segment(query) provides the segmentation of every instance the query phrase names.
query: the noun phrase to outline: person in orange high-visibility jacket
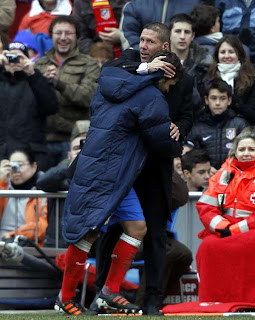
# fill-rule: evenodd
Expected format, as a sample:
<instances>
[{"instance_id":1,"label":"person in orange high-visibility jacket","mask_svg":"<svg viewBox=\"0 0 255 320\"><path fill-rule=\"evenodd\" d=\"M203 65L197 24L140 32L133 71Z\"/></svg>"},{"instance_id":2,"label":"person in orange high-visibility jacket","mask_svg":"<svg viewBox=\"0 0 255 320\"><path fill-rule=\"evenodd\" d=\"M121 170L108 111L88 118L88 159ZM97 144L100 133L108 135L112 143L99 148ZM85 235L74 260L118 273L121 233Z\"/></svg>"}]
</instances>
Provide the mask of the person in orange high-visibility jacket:
<instances>
[{"instance_id":1,"label":"person in orange high-visibility jacket","mask_svg":"<svg viewBox=\"0 0 255 320\"><path fill-rule=\"evenodd\" d=\"M237 136L230 157L225 162L217 173L210 178L208 188L200 198L196 205L201 222L204 224L205 228L199 235L200 239L209 234L215 234L222 238L228 236L243 233L255 228L255 151L255 127L248 127L243 130L241 134Z\"/></svg>"},{"instance_id":2,"label":"person in orange high-visibility jacket","mask_svg":"<svg viewBox=\"0 0 255 320\"><path fill-rule=\"evenodd\" d=\"M36 241L36 232L38 232L38 242L41 247L42 245L48 224L47 221L47 198L41 198L37 199L35 198L24 197L16 199L12 197L8 198L4 198L0 197L0 240L12 238L15 234L22 235L33 241ZM37 164L34 157L35 157L30 148L18 148L10 154L9 159L2 159L0 162L0 190L28 190L35 189L36 182L38 174L37 171ZM38 218L38 223L36 227L36 221Z\"/></svg>"},{"instance_id":3,"label":"person in orange high-visibility jacket","mask_svg":"<svg viewBox=\"0 0 255 320\"><path fill-rule=\"evenodd\" d=\"M254 270L255 258L254 254L255 240L255 126L251 127L246 127L236 138L228 158L224 163L219 171L209 179L209 186L196 204L200 219L206 228L198 236L203 239L198 248L196 256L197 268L200 280L199 287L199 302L234 302L239 303L243 301L255 303L255 283Z\"/></svg>"}]
</instances>

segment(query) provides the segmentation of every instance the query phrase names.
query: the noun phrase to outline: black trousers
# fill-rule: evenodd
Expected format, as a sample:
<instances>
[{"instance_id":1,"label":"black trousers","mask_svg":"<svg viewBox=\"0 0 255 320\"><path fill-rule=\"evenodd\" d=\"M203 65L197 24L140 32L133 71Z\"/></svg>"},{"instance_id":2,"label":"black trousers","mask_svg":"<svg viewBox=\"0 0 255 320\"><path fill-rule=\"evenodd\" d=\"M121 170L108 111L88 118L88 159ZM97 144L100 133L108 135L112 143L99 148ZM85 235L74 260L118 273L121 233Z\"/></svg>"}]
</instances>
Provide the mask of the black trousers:
<instances>
[{"instance_id":1,"label":"black trousers","mask_svg":"<svg viewBox=\"0 0 255 320\"><path fill-rule=\"evenodd\" d=\"M154 304L155 305L161 305L162 301L162 295L163 275L166 259L166 243L167 239L166 232L166 224L170 214L169 205L170 199L167 198L167 193L171 199L171 191L172 164L170 160L166 167L168 172L162 172L162 167L159 166L159 162L157 158L149 157L140 175L136 181L134 186L143 210L147 226L147 233L144 239L144 249L143 251L145 263L145 270L146 284L144 305ZM113 249L120 236L121 232L114 231L114 226L108 230L106 234L102 234L98 242L97 251L97 274L95 284L98 292L105 282L111 261L110 257ZM166 188L166 183L168 184Z\"/></svg>"}]
</instances>

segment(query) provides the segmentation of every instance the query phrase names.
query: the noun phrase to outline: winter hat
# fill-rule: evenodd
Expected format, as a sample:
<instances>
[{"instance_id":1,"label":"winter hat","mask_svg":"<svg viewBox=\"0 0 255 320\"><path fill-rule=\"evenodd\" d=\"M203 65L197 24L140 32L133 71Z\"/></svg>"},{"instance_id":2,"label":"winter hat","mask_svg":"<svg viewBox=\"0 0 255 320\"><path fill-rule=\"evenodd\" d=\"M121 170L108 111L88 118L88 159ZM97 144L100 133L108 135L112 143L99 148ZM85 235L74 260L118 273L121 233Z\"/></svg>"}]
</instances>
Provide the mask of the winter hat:
<instances>
[{"instance_id":1,"label":"winter hat","mask_svg":"<svg viewBox=\"0 0 255 320\"><path fill-rule=\"evenodd\" d=\"M80 120L76 121L73 127L70 139L72 141L77 137L78 137L83 134L88 132L90 124L90 121L88 120Z\"/></svg>"},{"instance_id":2,"label":"winter hat","mask_svg":"<svg viewBox=\"0 0 255 320\"><path fill-rule=\"evenodd\" d=\"M35 37L30 31L25 30L21 30L19 31L18 31L14 38L13 42L20 42L24 44L28 49L33 49L37 54L39 50L36 42Z\"/></svg>"},{"instance_id":3,"label":"winter hat","mask_svg":"<svg viewBox=\"0 0 255 320\"><path fill-rule=\"evenodd\" d=\"M28 48L25 46L26 45L20 42L10 42L7 46L7 50L19 50L23 52L27 57L29 57L28 52Z\"/></svg>"}]
</instances>

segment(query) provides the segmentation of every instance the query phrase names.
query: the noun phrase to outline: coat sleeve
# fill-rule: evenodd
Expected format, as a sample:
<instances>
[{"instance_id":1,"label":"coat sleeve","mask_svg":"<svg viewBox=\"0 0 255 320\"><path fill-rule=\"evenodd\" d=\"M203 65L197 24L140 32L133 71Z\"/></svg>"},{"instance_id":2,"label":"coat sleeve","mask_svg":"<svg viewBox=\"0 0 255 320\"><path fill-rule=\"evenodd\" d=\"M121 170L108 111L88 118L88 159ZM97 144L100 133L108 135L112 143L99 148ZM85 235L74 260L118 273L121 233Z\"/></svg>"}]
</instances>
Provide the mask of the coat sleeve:
<instances>
[{"instance_id":1,"label":"coat sleeve","mask_svg":"<svg viewBox=\"0 0 255 320\"><path fill-rule=\"evenodd\" d=\"M237 114L241 114L250 125L255 125L255 80L252 86L248 92L243 94L243 96L239 97L235 95L234 94L233 101L231 107Z\"/></svg>"},{"instance_id":2,"label":"coat sleeve","mask_svg":"<svg viewBox=\"0 0 255 320\"><path fill-rule=\"evenodd\" d=\"M70 103L76 107L85 108L90 108L90 103L95 92L97 79L100 73L100 68L95 60L89 59L85 72L80 83L70 83L61 81L60 80L56 86L56 89L61 95L60 99L63 99Z\"/></svg>"},{"instance_id":3,"label":"coat sleeve","mask_svg":"<svg viewBox=\"0 0 255 320\"><path fill-rule=\"evenodd\" d=\"M172 121L178 126L181 136L182 140L185 140L192 127L193 121L193 106L192 102L193 90L193 78L188 75L186 75L183 82L184 89L183 92L183 98L181 106L178 111L178 116L176 120L177 121ZM171 106L171 101L170 104Z\"/></svg>"},{"instance_id":4,"label":"coat sleeve","mask_svg":"<svg viewBox=\"0 0 255 320\"><path fill-rule=\"evenodd\" d=\"M29 240L35 241L36 230L35 213L36 212L32 212L32 205L34 210L34 205L33 203L34 199L30 199L29 202L26 207L25 218L26 224L21 227L17 229L17 234L26 236ZM44 238L48 224L47 217L47 199L42 198L38 200L38 238L39 242L42 242ZM15 231L10 231L12 232L9 232L10 237L14 236L15 235Z\"/></svg>"},{"instance_id":5,"label":"coat sleeve","mask_svg":"<svg viewBox=\"0 0 255 320\"><path fill-rule=\"evenodd\" d=\"M203 224L208 232L218 234L215 229L224 229L231 224L229 221L222 216L222 212L220 210L220 205L218 199L218 195L215 191L215 188L222 173L222 171L219 171L209 179L209 186L207 190L203 194L198 201L196 205L200 219Z\"/></svg>"},{"instance_id":6,"label":"coat sleeve","mask_svg":"<svg viewBox=\"0 0 255 320\"><path fill-rule=\"evenodd\" d=\"M140 64L140 58L139 51L133 50L127 49L129 50L125 50L118 59L111 60L106 62L103 66L104 67L118 67L124 69L129 72L133 74L137 74L136 71Z\"/></svg>"},{"instance_id":7,"label":"coat sleeve","mask_svg":"<svg viewBox=\"0 0 255 320\"><path fill-rule=\"evenodd\" d=\"M2 218L3 213L8 201L8 198L0 197L0 221ZM0 179L0 190L8 190L9 186L9 182L4 180Z\"/></svg>"},{"instance_id":8,"label":"coat sleeve","mask_svg":"<svg viewBox=\"0 0 255 320\"><path fill-rule=\"evenodd\" d=\"M79 1L74 1L74 15L79 24L80 28L80 32L79 43L80 52L84 53L88 53L89 50L95 39L96 33L92 34L90 29L89 26L91 24L95 24L94 17L91 6L91 1L81 1L77 0ZM84 17L83 13L87 13Z\"/></svg>"},{"instance_id":9,"label":"coat sleeve","mask_svg":"<svg viewBox=\"0 0 255 320\"><path fill-rule=\"evenodd\" d=\"M15 0L1 0L0 9L0 30L2 30L6 31L11 25L14 19L15 14L16 4Z\"/></svg>"},{"instance_id":10,"label":"coat sleeve","mask_svg":"<svg viewBox=\"0 0 255 320\"><path fill-rule=\"evenodd\" d=\"M35 73L31 76L27 77L29 84L33 91L33 93L37 101L37 105L39 109L39 113L46 115L55 114L58 110L58 102L54 87L49 81L49 80L40 73L40 71L35 69Z\"/></svg>"},{"instance_id":11,"label":"coat sleeve","mask_svg":"<svg viewBox=\"0 0 255 320\"><path fill-rule=\"evenodd\" d=\"M133 0L126 4L123 9L120 26L120 30L121 30L123 34L122 43L124 48L126 49L127 47L132 48L136 50L139 50L140 35L142 31L143 27L143 26L138 15L137 4L135 3L139 2Z\"/></svg>"},{"instance_id":12,"label":"coat sleeve","mask_svg":"<svg viewBox=\"0 0 255 320\"><path fill-rule=\"evenodd\" d=\"M63 191L68 190L69 186L69 179L66 178L67 170L67 166L66 164L64 165L60 165L56 167L51 168L40 176L37 181L36 185L37 189L42 190L46 192L52 192Z\"/></svg>"},{"instance_id":13,"label":"coat sleeve","mask_svg":"<svg viewBox=\"0 0 255 320\"><path fill-rule=\"evenodd\" d=\"M157 96L148 103L146 104L146 108L143 108L139 113L138 121L140 127L144 142L150 151L157 152L160 156L164 156L177 157L181 156L182 150L182 146L180 142L176 141L170 137L170 127L171 123L169 115L168 106L163 96Z\"/></svg>"}]
</instances>

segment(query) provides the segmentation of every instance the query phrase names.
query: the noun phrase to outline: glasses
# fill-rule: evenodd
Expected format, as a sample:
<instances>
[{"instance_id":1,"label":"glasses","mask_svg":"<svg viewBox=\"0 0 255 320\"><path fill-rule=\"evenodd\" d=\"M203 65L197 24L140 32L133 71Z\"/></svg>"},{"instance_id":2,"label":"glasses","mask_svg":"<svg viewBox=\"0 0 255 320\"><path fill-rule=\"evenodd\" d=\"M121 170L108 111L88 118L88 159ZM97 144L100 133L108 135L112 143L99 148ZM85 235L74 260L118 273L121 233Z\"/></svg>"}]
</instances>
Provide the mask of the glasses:
<instances>
[{"instance_id":1,"label":"glasses","mask_svg":"<svg viewBox=\"0 0 255 320\"><path fill-rule=\"evenodd\" d=\"M62 34L63 34L68 37L70 37L75 34L76 34L76 32L64 31L56 31L58 32L53 32L52 34L58 37L62 36Z\"/></svg>"}]
</instances>

